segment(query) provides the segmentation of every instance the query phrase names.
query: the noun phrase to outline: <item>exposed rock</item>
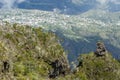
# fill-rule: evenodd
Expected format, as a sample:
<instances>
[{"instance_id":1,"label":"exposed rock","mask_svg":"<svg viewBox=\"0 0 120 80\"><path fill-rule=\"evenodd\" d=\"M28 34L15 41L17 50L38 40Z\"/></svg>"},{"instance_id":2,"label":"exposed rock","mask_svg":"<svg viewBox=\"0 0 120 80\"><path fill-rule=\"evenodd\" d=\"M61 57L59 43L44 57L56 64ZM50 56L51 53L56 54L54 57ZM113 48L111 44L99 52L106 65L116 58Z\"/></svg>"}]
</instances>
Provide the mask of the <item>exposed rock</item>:
<instances>
[{"instance_id":1,"label":"exposed rock","mask_svg":"<svg viewBox=\"0 0 120 80\"><path fill-rule=\"evenodd\" d=\"M79 75L79 79L77 80L120 80L120 75L119 77L120 73L120 64L117 60L113 58L111 54L107 52L107 53L104 54L108 56L103 57L105 56L101 57L96 57L92 51L91 53L87 54L81 54L81 55L80 59L82 56L83 62L83 67L79 67L79 71L75 73L75 75ZM108 59L105 59L106 58Z\"/></svg>"},{"instance_id":2,"label":"exposed rock","mask_svg":"<svg viewBox=\"0 0 120 80\"><path fill-rule=\"evenodd\" d=\"M2 72L4 73L9 72L10 66L9 62L7 61L3 61L3 67Z\"/></svg>"},{"instance_id":3,"label":"exposed rock","mask_svg":"<svg viewBox=\"0 0 120 80\"><path fill-rule=\"evenodd\" d=\"M105 47L104 43L100 42L97 43L97 48L95 52L94 52L96 56L106 56L104 55L108 52L107 51Z\"/></svg>"},{"instance_id":4,"label":"exposed rock","mask_svg":"<svg viewBox=\"0 0 120 80\"><path fill-rule=\"evenodd\" d=\"M81 58L78 60L79 62L77 66L77 67L81 67L79 66L83 67L83 59Z\"/></svg>"},{"instance_id":5,"label":"exposed rock","mask_svg":"<svg viewBox=\"0 0 120 80\"><path fill-rule=\"evenodd\" d=\"M51 78L55 78L60 75L61 75L65 76L69 71L69 65L67 61L65 60L67 59L62 58L60 59L56 59L53 63L52 61L50 65L52 66L53 70L50 71L49 77Z\"/></svg>"}]
</instances>

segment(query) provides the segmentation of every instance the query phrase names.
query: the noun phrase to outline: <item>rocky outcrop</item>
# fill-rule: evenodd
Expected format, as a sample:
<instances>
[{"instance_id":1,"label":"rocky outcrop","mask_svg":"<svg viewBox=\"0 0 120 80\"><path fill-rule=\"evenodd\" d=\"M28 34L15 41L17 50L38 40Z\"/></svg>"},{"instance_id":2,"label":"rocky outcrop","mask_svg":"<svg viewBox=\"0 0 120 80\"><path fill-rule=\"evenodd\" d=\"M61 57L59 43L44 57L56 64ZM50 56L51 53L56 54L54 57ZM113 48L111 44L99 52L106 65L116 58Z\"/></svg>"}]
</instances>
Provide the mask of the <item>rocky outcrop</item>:
<instances>
[{"instance_id":1,"label":"rocky outcrop","mask_svg":"<svg viewBox=\"0 0 120 80\"><path fill-rule=\"evenodd\" d=\"M105 47L104 43L100 42L99 42L95 45L97 45L97 48L95 52L93 53L97 56L106 56L104 55L108 52L107 51Z\"/></svg>"},{"instance_id":2,"label":"rocky outcrop","mask_svg":"<svg viewBox=\"0 0 120 80\"><path fill-rule=\"evenodd\" d=\"M56 77L61 75L64 76L68 73L70 69L69 70L69 65L67 59L66 60L63 56L63 58L57 59L55 61L51 62L50 66L51 65L52 66L52 70L50 70L49 77L50 78L56 78Z\"/></svg>"},{"instance_id":3,"label":"rocky outcrop","mask_svg":"<svg viewBox=\"0 0 120 80\"><path fill-rule=\"evenodd\" d=\"M120 75L119 77L120 73L120 64L117 60L113 58L111 54L107 52L106 54L103 50L103 52L104 54L101 53L96 55L100 57L96 57L95 53L92 52L88 54L81 54L80 59L81 57L83 58L82 67L80 66L78 67L78 71L76 72L74 76L76 78L72 79L74 80L79 77L80 80L120 80Z\"/></svg>"}]
</instances>

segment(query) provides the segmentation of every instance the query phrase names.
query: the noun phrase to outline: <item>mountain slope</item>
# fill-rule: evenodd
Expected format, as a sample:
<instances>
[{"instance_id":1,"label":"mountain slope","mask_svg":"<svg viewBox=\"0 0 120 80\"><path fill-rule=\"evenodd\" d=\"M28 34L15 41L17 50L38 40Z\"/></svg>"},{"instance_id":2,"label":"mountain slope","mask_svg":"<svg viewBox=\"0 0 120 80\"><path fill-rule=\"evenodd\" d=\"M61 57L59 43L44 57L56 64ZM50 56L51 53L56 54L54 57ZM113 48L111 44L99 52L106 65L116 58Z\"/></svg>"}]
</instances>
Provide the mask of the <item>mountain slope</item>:
<instances>
[{"instance_id":1,"label":"mountain slope","mask_svg":"<svg viewBox=\"0 0 120 80\"><path fill-rule=\"evenodd\" d=\"M113 55L114 57L119 58L119 54L116 54L120 52L120 34L119 36L120 30L120 12L114 12L114 13L101 10L91 10L85 13L78 15L69 15L59 14L56 12L52 12L33 10L27 10L19 9L9 10L1 9L0 17L1 21L7 21L11 23L18 23L30 25L35 27L38 26L39 26L45 30L54 32L57 35L63 40L61 43L64 48L70 53L70 57L68 54L69 59L72 61L81 53L87 53L91 51L94 51L94 47L96 42L101 41L105 42L106 45L108 49Z\"/></svg>"},{"instance_id":2,"label":"mountain slope","mask_svg":"<svg viewBox=\"0 0 120 80\"><path fill-rule=\"evenodd\" d=\"M98 57L95 56L93 52L92 52L88 54L83 54L77 59L80 60L81 60L82 57L83 65L78 68L78 72L74 74L76 74L76 77L83 78L83 80L119 80L120 78L120 63L112 57L110 53L107 53L106 56Z\"/></svg>"},{"instance_id":3,"label":"mountain slope","mask_svg":"<svg viewBox=\"0 0 120 80\"><path fill-rule=\"evenodd\" d=\"M20 80L28 80L26 79L33 80L50 80L48 79L57 80L77 80L75 79L81 80L79 79L86 80L102 80L100 79L107 80L114 80L112 79L119 80L120 78L120 64L116 59L112 57L110 53L107 53L103 56L96 56L93 52L86 54L82 54L78 57L78 61L79 65L77 67L73 68L73 73L71 70L70 72L67 56L64 51L62 47L58 41L57 37L53 33L44 31L39 27L31 27L27 25L14 24L10 24L7 22L5 22L0 25L0 80L15 80L13 79Z\"/></svg>"},{"instance_id":4,"label":"mountain slope","mask_svg":"<svg viewBox=\"0 0 120 80\"><path fill-rule=\"evenodd\" d=\"M0 80L15 80L13 79L22 80L28 80L26 79L35 80L43 80L48 79L48 75L50 70L55 69L53 68L51 63L55 61L56 59L60 61L69 67L67 57L63 49L59 43L55 35L56 34L54 34L50 32L43 32L41 28L35 28L25 25L14 24L12 25L6 22L7 23L3 23L3 25L0 25ZM61 60L62 59L64 60Z\"/></svg>"}]
</instances>

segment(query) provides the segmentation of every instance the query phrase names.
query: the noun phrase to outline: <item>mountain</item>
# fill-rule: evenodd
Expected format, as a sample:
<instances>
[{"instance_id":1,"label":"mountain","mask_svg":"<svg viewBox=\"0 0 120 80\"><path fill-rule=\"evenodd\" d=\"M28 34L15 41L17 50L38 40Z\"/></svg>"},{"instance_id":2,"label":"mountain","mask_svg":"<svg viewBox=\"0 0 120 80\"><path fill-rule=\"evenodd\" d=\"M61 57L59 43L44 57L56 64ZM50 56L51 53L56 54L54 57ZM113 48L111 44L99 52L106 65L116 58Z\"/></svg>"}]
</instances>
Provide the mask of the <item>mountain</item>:
<instances>
[{"instance_id":1,"label":"mountain","mask_svg":"<svg viewBox=\"0 0 120 80\"><path fill-rule=\"evenodd\" d=\"M2 4L0 2L0 8L2 8Z\"/></svg>"},{"instance_id":2,"label":"mountain","mask_svg":"<svg viewBox=\"0 0 120 80\"><path fill-rule=\"evenodd\" d=\"M115 12L120 11L119 9L120 5L119 3L116 4L111 2L109 4L111 7L108 9L112 12Z\"/></svg>"},{"instance_id":3,"label":"mountain","mask_svg":"<svg viewBox=\"0 0 120 80\"><path fill-rule=\"evenodd\" d=\"M40 27L34 27L26 25L20 24L11 24L7 22L0 22L0 70L0 79L3 80L27 80L25 79L34 80L50 80L48 79L57 80L77 80L75 79L81 80L79 79L86 80L102 80L100 79L109 80L114 80L112 79L119 80L120 78L120 63L114 58L112 56L106 49L102 51L104 54L98 56L97 53L92 52L90 53L78 55L76 60L78 64L76 65L74 61L72 65L73 66L73 70L69 68L70 64L68 64L67 54L66 54L64 50L60 44L58 39L55 34L41 29ZM99 44L105 45L103 44L99 42ZM102 52L100 50L100 53L99 54ZM103 46L102 46L102 47L106 48ZM104 48L99 48L102 49ZM97 50L98 51L99 53L99 50Z\"/></svg>"},{"instance_id":4,"label":"mountain","mask_svg":"<svg viewBox=\"0 0 120 80\"><path fill-rule=\"evenodd\" d=\"M77 5L72 2L72 0L60 0L62 1L56 0L51 0L53 1L46 0L42 1L44 0L38 0L32 1L34 0L28 0L30 1L26 1L20 4L18 4L18 7L24 9L24 8L27 9L38 9L48 11L53 11L54 9L58 9L62 12L60 13L66 13L71 14L83 12L88 10L94 6L95 5L89 4L85 4ZM81 3L84 1L80 1ZM83 2L86 3L86 1Z\"/></svg>"},{"instance_id":5,"label":"mountain","mask_svg":"<svg viewBox=\"0 0 120 80\"><path fill-rule=\"evenodd\" d=\"M45 1L41 0L36 0L32 1L34 0L28 0L30 1L26 1L20 4L18 4L19 9L20 8L31 9L39 9L51 11L55 8L63 9L65 5L66 1L62 0L61 1L55 0L50 1L48 0L43 0Z\"/></svg>"},{"instance_id":6,"label":"mountain","mask_svg":"<svg viewBox=\"0 0 120 80\"><path fill-rule=\"evenodd\" d=\"M53 74L53 73L49 73L54 71L55 74L58 70L55 72L54 67L56 65L60 65L62 68L60 70L65 73L66 68L69 68L68 59L67 61L67 56L64 51L64 50L60 44L59 45L58 40L54 33L48 32L44 32L40 27L36 28L31 27L26 25L14 24L13 25L6 22L1 25L0 26L0 80L20 80L24 80L28 79L33 80L46 80L50 77L48 76ZM57 60L58 62L55 61ZM64 71L63 69L64 66Z\"/></svg>"},{"instance_id":7,"label":"mountain","mask_svg":"<svg viewBox=\"0 0 120 80\"><path fill-rule=\"evenodd\" d=\"M119 6L120 8L119 0L114 0L116 1L111 0L107 1L108 0L103 1L97 0L60 0L62 1L56 0L51 0L53 1L46 0L42 1L44 0L33 0L35 1L31 0L26 0L28 1L23 2L19 4L18 3L18 8L27 9L38 9L42 10L53 11L53 9L58 8L56 9L60 9L62 13L73 14L77 14L85 12L89 10L96 9L94 8L106 9L113 12L120 11Z\"/></svg>"},{"instance_id":8,"label":"mountain","mask_svg":"<svg viewBox=\"0 0 120 80\"><path fill-rule=\"evenodd\" d=\"M0 1L1 5L0 3L1 7L10 9L13 8L17 8L15 7L22 9L35 9L47 11L53 11L57 9L61 12L59 13L72 14L76 14L84 12L88 10L94 6L93 4L87 4L85 3L88 2L90 3L91 1L80 1L80 3L83 3L84 2L85 4L83 4L77 5L75 0L74 3L75 1L75 5L72 0L59 0L61 1L57 0L51 0L53 1L47 0L24 0L20 2L15 0L16 1L9 2L11 1L5 1L7 2L3 1Z\"/></svg>"},{"instance_id":9,"label":"mountain","mask_svg":"<svg viewBox=\"0 0 120 80\"><path fill-rule=\"evenodd\" d=\"M15 1L11 0L10 1L4 0L6 1L0 1L0 6L3 8L11 9L12 8L27 9L35 9L47 11L55 11L56 9L60 11L60 13L69 14L73 14L71 15L83 13L87 11L95 9L99 9L108 11L112 12L116 12L120 11L119 6L120 8L120 1L118 0L51 0L53 1L47 0L13 0Z\"/></svg>"},{"instance_id":10,"label":"mountain","mask_svg":"<svg viewBox=\"0 0 120 80\"><path fill-rule=\"evenodd\" d=\"M46 31L51 31L53 32L61 38L61 40L60 42L64 48L69 54L68 56L70 61L74 61L79 54L83 53L87 53L91 51L94 51L96 42L101 41L105 42L105 44L110 52L112 53L115 58L119 58L120 46L120 37L119 33L120 27L119 29L120 23L120 12L110 12L102 10L90 10L86 12L79 15L70 15L60 14L56 12L52 12L35 10L31 10L17 9L9 10L1 9L0 12L0 17L1 21L6 21L12 23L17 23L30 25L35 27L38 26L39 26Z\"/></svg>"}]
</instances>

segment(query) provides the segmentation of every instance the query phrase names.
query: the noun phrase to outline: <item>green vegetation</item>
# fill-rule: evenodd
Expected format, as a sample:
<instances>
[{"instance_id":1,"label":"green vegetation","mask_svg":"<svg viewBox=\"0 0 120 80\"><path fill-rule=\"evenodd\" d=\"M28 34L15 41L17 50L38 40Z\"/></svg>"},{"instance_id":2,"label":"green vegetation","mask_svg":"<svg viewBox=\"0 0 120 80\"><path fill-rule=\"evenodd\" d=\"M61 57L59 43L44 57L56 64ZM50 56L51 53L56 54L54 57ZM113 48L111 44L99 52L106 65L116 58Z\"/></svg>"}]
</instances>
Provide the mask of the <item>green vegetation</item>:
<instances>
[{"instance_id":1,"label":"green vegetation","mask_svg":"<svg viewBox=\"0 0 120 80\"><path fill-rule=\"evenodd\" d=\"M67 62L67 56L64 51L64 50L60 44L59 45L58 40L54 33L48 32L46 32L41 29L42 28L36 27L35 28L25 25L14 24L12 25L6 22L6 23L0 26L0 80L49 80L49 73L51 69L53 69L52 65L49 64L57 59L59 59L60 61L61 58ZM64 76L65 75L59 75L51 80L120 80L120 65L119 61L114 59L111 55L110 53L106 53L105 56L96 57L93 52L92 52L88 54L81 54L78 59L78 61L79 63L82 59L82 66L80 65L79 67L75 68L75 71L68 73ZM4 67L7 66L6 68Z\"/></svg>"},{"instance_id":2,"label":"green vegetation","mask_svg":"<svg viewBox=\"0 0 120 80\"><path fill-rule=\"evenodd\" d=\"M118 53L120 52L120 16L120 12L110 12L102 10L97 10L95 9L87 11L78 15L71 15L59 14L55 12L42 11L38 10L33 10L17 9L7 10L1 9L0 11L0 15L1 21L7 21L11 23L20 23L35 26L39 26L40 24L42 28L47 31L51 31L55 33L62 39L63 39L63 43L62 44L66 50L68 50L70 54L70 56L68 55L70 61L74 61L80 53L86 53L94 50L94 46L93 45L100 40L102 40L106 45L106 46L112 53L114 57L119 56L120 56ZM66 44L67 42L67 46ZM71 56L72 54L72 58ZM73 57L74 55L74 59Z\"/></svg>"},{"instance_id":3,"label":"green vegetation","mask_svg":"<svg viewBox=\"0 0 120 80\"><path fill-rule=\"evenodd\" d=\"M28 27L30 26L24 25L14 24L12 25L8 23L5 23L5 25L0 26L0 71L3 69L3 61L7 61L8 62L10 66L9 68L9 72L0 72L0 77L1 75L0 80L15 80L13 79L22 80L28 80L26 79L33 80L46 80L48 77L49 70L52 68L49 64L51 62L62 57L64 57L67 61L65 53L63 49L59 43L58 42L57 38L54 33L48 32L43 32L41 28L37 27L39 28Z\"/></svg>"},{"instance_id":4,"label":"green vegetation","mask_svg":"<svg viewBox=\"0 0 120 80\"><path fill-rule=\"evenodd\" d=\"M76 74L81 77L81 76L85 78L82 80L120 80L120 75L119 77L120 73L120 63L112 57L110 53L107 53L106 56L98 57L95 56L94 53L90 52L92 53L87 54L83 54L79 57L82 57L83 61L83 66L78 68L80 69L79 70Z\"/></svg>"},{"instance_id":5,"label":"green vegetation","mask_svg":"<svg viewBox=\"0 0 120 80\"><path fill-rule=\"evenodd\" d=\"M108 53L104 56L100 57L96 57L92 51L91 53L87 54L81 54L78 59L78 61L81 60L82 57L83 65L76 68L75 72L67 75L63 78L64 77L60 77L56 79L59 80L120 80L120 75L119 77L120 73L120 63L112 57L110 53Z\"/></svg>"}]
</instances>

